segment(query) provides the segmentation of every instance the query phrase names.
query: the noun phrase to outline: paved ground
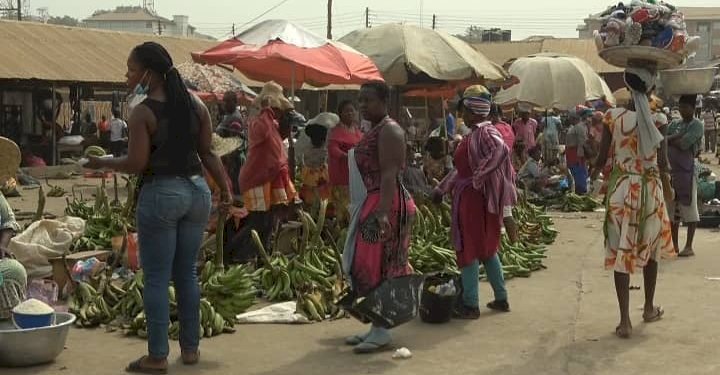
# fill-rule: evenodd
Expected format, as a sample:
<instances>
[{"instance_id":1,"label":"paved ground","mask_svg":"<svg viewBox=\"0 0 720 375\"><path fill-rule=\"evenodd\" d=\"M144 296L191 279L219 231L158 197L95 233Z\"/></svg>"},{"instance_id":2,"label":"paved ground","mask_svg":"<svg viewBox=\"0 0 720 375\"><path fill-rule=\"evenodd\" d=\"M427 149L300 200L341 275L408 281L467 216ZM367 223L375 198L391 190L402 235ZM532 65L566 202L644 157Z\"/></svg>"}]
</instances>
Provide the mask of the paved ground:
<instances>
[{"instance_id":1,"label":"paved ground","mask_svg":"<svg viewBox=\"0 0 720 375\"><path fill-rule=\"evenodd\" d=\"M618 318L611 274L602 270L602 214L565 215L556 219L560 235L550 254L547 270L533 274L532 278L511 280L508 285L513 312L506 314L494 314L485 309L480 320L469 322L457 321L435 326L416 321L395 329L395 346L407 346L413 353L413 359L401 361L391 359L392 351L363 357L354 355L350 348L342 346L342 338L366 328L352 320L297 326L271 325L241 326L236 334L219 336L202 342L202 363L196 367L186 367L174 362L179 353L173 348L171 374L236 374L433 374L456 372L470 374L693 374L720 374L719 306L720 282L705 279L720 276L720 254L717 250L717 232L699 230L696 240L696 258L661 263L657 300L666 310L665 318L657 323L643 324L641 319L642 291L632 291L631 298L635 331L632 340L619 340L612 334ZM120 374L127 362L143 353L146 342L96 330L72 329L65 352L53 364L29 369L2 369L2 375L31 374ZM50 211L59 210L63 201L54 197L48 206ZM491 298L489 285L482 283L481 298L485 301ZM30 205L31 199L24 203L12 198L11 205ZM642 285L642 277L633 277L633 285Z\"/></svg>"}]
</instances>

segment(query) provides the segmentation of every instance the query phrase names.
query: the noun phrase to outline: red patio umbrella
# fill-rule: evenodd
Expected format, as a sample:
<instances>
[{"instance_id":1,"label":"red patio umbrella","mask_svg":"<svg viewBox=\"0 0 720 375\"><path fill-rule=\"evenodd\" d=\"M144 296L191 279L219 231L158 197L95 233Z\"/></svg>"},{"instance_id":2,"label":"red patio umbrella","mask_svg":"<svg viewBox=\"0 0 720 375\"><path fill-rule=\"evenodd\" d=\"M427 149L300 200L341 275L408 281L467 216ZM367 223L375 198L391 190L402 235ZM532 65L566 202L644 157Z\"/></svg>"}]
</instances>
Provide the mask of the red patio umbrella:
<instances>
[{"instance_id":1,"label":"red patio umbrella","mask_svg":"<svg viewBox=\"0 0 720 375\"><path fill-rule=\"evenodd\" d=\"M328 40L313 33L302 27L284 20L268 20L258 24L235 37L205 51L191 54L196 62L211 64L224 64L233 66L251 79L264 82L275 81L285 87L295 88L307 83L313 86L320 87L331 84L359 84L372 80L383 80L382 76L374 63L365 55L341 43Z\"/></svg>"}]
</instances>

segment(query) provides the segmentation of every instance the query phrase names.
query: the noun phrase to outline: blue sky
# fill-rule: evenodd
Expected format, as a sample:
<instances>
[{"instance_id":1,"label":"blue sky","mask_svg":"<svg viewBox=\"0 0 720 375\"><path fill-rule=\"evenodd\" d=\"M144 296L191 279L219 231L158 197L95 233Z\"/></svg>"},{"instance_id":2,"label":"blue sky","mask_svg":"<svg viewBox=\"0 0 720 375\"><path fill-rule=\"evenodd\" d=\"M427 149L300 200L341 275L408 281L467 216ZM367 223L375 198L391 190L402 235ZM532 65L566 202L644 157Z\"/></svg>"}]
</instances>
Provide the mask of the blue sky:
<instances>
[{"instance_id":1,"label":"blue sky","mask_svg":"<svg viewBox=\"0 0 720 375\"><path fill-rule=\"evenodd\" d=\"M338 37L365 25L364 8L370 8L370 23L375 24L391 22L405 22L419 24L430 27L435 13L437 28L453 33L459 33L471 24L486 27L499 27L513 30L513 39L521 39L533 35L551 35L559 37L577 37L575 28L589 14L602 10L614 1L588 0L505 0L501 1L473 0L334 0L334 37ZM174 14L190 15L190 24L197 26L200 31L222 39L230 35L233 23L238 31L250 21L279 3L277 8L257 20L283 18L299 23L318 33L325 34L325 25L327 0L155 0L155 8L160 15L170 18ZM90 16L95 9L110 9L120 5L140 5L142 0L23 0L30 3L31 10L46 6L51 15L69 15L81 19ZM679 6L720 6L720 0L678 0L670 2Z\"/></svg>"}]
</instances>

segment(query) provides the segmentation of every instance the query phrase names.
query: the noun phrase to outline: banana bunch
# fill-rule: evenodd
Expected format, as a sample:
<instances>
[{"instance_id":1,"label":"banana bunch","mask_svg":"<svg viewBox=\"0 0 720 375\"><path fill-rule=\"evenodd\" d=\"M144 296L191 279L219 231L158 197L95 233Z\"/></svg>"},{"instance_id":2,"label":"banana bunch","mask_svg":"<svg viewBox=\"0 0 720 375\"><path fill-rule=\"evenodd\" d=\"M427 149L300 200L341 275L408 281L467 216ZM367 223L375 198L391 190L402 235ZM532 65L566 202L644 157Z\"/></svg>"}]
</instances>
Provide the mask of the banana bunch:
<instances>
[{"instance_id":1,"label":"banana bunch","mask_svg":"<svg viewBox=\"0 0 720 375\"><path fill-rule=\"evenodd\" d=\"M209 338L224 333L229 333L234 332L232 329L232 323L225 320L222 315L220 315L206 298L202 298L200 301L200 328L199 333L200 337L204 337ZM171 339L172 337L172 325L171 328Z\"/></svg>"},{"instance_id":2,"label":"banana bunch","mask_svg":"<svg viewBox=\"0 0 720 375\"><path fill-rule=\"evenodd\" d=\"M284 301L291 300L295 294L291 283L290 274L288 270L288 266L289 262L288 258L281 254L274 254L267 264L257 270L254 276L260 280L260 284L265 293L266 297L271 301Z\"/></svg>"},{"instance_id":3,"label":"banana bunch","mask_svg":"<svg viewBox=\"0 0 720 375\"><path fill-rule=\"evenodd\" d=\"M104 299L102 294L90 284L83 282L78 283L76 292L70 297L69 304L69 311L77 316L76 325L80 327L94 327L102 323L106 323L113 319L114 314Z\"/></svg>"},{"instance_id":4,"label":"banana bunch","mask_svg":"<svg viewBox=\"0 0 720 375\"><path fill-rule=\"evenodd\" d=\"M87 204L82 196L76 196L74 187L72 191L73 200L66 198L67 206L65 210L67 215L78 217L86 220L86 227L82 237L76 240L72 247L72 251L111 249L111 237L124 234L126 228L131 230L135 227L133 213L135 190L134 183L128 179L128 199L123 206L117 199L110 203L106 193L106 182L103 178L101 186L97 188L94 205ZM115 183L115 195L117 198L117 183Z\"/></svg>"},{"instance_id":5,"label":"banana bunch","mask_svg":"<svg viewBox=\"0 0 720 375\"><path fill-rule=\"evenodd\" d=\"M322 291L316 289L308 293L299 293L296 299L296 311L312 321L319 322L329 318L334 319L338 319L345 316L345 312L332 302L334 297L333 291L323 293Z\"/></svg>"},{"instance_id":6,"label":"banana bunch","mask_svg":"<svg viewBox=\"0 0 720 375\"><path fill-rule=\"evenodd\" d=\"M529 202L524 194L520 194L517 203L513 208L513 216L518 225L520 240L518 244L512 244L508 241L507 236L503 235L498 253L501 259L504 274L506 278L519 277L529 277L531 272L545 268L542 262L548 249L544 246L553 243L558 233L552 226L552 220L543 209ZM434 272L459 273L456 264L456 255L450 243L451 208L446 202L440 205L418 205L412 230L413 234L409 255L411 265L416 273L430 273ZM485 271L481 269L481 279Z\"/></svg>"},{"instance_id":7,"label":"banana bunch","mask_svg":"<svg viewBox=\"0 0 720 375\"><path fill-rule=\"evenodd\" d=\"M46 193L47 198L48 197L62 197L67 193L65 189L60 186L56 185L51 185L47 179L46 180L46 184L50 187L50 191Z\"/></svg>"},{"instance_id":8,"label":"banana bunch","mask_svg":"<svg viewBox=\"0 0 720 375\"><path fill-rule=\"evenodd\" d=\"M441 272L453 274L460 274L456 264L456 258L455 251L450 249L445 248L426 242L422 238L413 242L409 250L409 256L412 267L416 273L424 274L436 272Z\"/></svg>"},{"instance_id":9,"label":"banana bunch","mask_svg":"<svg viewBox=\"0 0 720 375\"><path fill-rule=\"evenodd\" d=\"M513 216L518 224L520 238L520 242L525 243L536 243L548 245L554 242L558 233L553 227L553 222L551 217L545 213L544 209L529 202L525 194L519 194L517 203L513 208Z\"/></svg>"},{"instance_id":10,"label":"banana bunch","mask_svg":"<svg viewBox=\"0 0 720 375\"><path fill-rule=\"evenodd\" d=\"M106 155L106 151L101 147L92 145L94 146L92 146L87 147L84 151L83 156L87 158L92 156L93 157L101 157Z\"/></svg>"},{"instance_id":11,"label":"banana bunch","mask_svg":"<svg viewBox=\"0 0 720 375\"><path fill-rule=\"evenodd\" d=\"M206 262L200 277L202 294L211 304L219 315L228 323L234 324L237 315L247 311L255 302L256 291L253 285L253 280L247 265L236 265L231 267L227 270L217 269L212 261Z\"/></svg>"},{"instance_id":12,"label":"banana bunch","mask_svg":"<svg viewBox=\"0 0 720 375\"><path fill-rule=\"evenodd\" d=\"M574 193L570 192L563 196L562 202L560 207L563 212L592 212L597 208L602 206L602 202L601 202L590 196L586 195L578 195Z\"/></svg>"},{"instance_id":13,"label":"banana bunch","mask_svg":"<svg viewBox=\"0 0 720 375\"><path fill-rule=\"evenodd\" d=\"M409 250L410 264L417 273L423 273L442 272L458 274L455 257L455 253L450 242L450 206L445 203L439 205L418 205L416 211L415 218L412 229L413 233L411 246Z\"/></svg>"},{"instance_id":14,"label":"banana bunch","mask_svg":"<svg viewBox=\"0 0 720 375\"><path fill-rule=\"evenodd\" d=\"M498 254L503 265L502 269L505 280L515 277L530 277L532 272L547 268L541 262L547 257L545 253L548 249L541 244L531 244L520 242L513 244L510 243L507 236L503 234L501 238L501 250ZM485 270L481 267L480 274L481 279L486 278Z\"/></svg>"},{"instance_id":15,"label":"banana bunch","mask_svg":"<svg viewBox=\"0 0 720 375\"><path fill-rule=\"evenodd\" d=\"M332 289L333 285L333 276L323 269L318 267L317 264L312 261L310 256L297 256L291 260L288 269L291 284L295 290L312 287L321 287L327 289Z\"/></svg>"}]
</instances>

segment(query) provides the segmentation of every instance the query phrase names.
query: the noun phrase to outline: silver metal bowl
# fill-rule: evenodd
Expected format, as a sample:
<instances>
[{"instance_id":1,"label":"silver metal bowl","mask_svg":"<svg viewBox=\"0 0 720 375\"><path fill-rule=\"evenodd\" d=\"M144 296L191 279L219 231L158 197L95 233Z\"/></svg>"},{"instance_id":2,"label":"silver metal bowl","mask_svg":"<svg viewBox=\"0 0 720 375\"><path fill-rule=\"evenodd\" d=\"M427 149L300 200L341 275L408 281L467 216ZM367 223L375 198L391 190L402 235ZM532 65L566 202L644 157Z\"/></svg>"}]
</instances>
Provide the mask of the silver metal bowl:
<instances>
[{"instance_id":1,"label":"silver metal bowl","mask_svg":"<svg viewBox=\"0 0 720 375\"><path fill-rule=\"evenodd\" d=\"M0 321L0 367L16 367L31 366L51 362L64 350L68 332L77 318L71 313L56 312L56 325L46 327L29 329L16 329L11 321Z\"/></svg>"},{"instance_id":2,"label":"silver metal bowl","mask_svg":"<svg viewBox=\"0 0 720 375\"><path fill-rule=\"evenodd\" d=\"M662 87L662 92L666 95L682 95L703 94L708 92L712 88L717 68L712 67L710 68L682 69L677 69L660 71L660 79Z\"/></svg>"}]
</instances>

